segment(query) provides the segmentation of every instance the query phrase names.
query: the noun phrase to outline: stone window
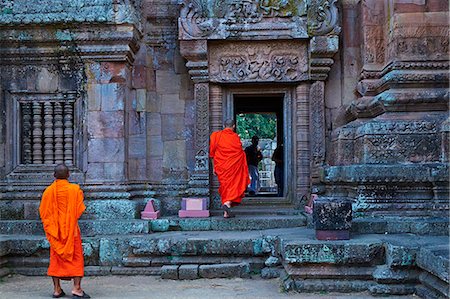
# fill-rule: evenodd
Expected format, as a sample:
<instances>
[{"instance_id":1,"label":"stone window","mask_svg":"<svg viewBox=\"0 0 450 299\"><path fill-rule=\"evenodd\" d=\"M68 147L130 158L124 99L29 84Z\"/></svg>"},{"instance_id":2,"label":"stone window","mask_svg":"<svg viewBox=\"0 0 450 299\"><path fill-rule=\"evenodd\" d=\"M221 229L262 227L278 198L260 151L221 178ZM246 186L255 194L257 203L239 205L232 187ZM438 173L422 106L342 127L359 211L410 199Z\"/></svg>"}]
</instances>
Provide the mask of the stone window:
<instances>
[{"instance_id":1,"label":"stone window","mask_svg":"<svg viewBox=\"0 0 450 299\"><path fill-rule=\"evenodd\" d=\"M54 164L64 163L70 166L75 166L77 150L76 146L79 134L78 125L79 121L76 116L78 109L78 102L75 92L55 93L47 93L13 92L11 102L11 129L10 133L11 147L11 170L17 167L56 165Z\"/></svg>"},{"instance_id":2,"label":"stone window","mask_svg":"<svg viewBox=\"0 0 450 299\"><path fill-rule=\"evenodd\" d=\"M74 100L26 100L24 101L19 101L20 109L20 121L21 125L20 138L20 164L54 164L65 163L68 165L73 165L74 109Z\"/></svg>"}]
</instances>

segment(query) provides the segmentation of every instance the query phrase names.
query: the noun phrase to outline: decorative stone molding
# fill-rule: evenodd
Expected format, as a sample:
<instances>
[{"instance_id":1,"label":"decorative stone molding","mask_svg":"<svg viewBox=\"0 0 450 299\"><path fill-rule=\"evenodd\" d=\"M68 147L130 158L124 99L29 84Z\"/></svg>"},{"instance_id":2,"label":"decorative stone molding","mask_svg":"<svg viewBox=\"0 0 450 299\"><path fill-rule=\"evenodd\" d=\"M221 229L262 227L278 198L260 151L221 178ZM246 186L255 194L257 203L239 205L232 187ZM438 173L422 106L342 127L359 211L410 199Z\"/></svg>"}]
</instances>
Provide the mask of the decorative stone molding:
<instances>
[{"instance_id":1,"label":"decorative stone molding","mask_svg":"<svg viewBox=\"0 0 450 299\"><path fill-rule=\"evenodd\" d=\"M266 42L262 43L254 42L250 43L234 42L229 42L225 44L212 44L210 47L210 78L212 82L236 83L249 82L294 82L308 79L307 49L305 43L283 42Z\"/></svg>"},{"instance_id":2,"label":"decorative stone molding","mask_svg":"<svg viewBox=\"0 0 450 299\"><path fill-rule=\"evenodd\" d=\"M310 138L312 178L313 183L319 183L318 168L324 165L325 159L325 114L324 97L325 87L324 82L319 81L312 84L310 88L309 106L310 116L310 132L311 136Z\"/></svg>"},{"instance_id":3,"label":"decorative stone molding","mask_svg":"<svg viewBox=\"0 0 450 299\"><path fill-rule=\"evenodd\" d=\"M341 29L338 24L339 19L338 16L338 10L336 6L337 0L317 0L315 1L310 1L307 12L308 24L308 31L309 35L313 36L332 35L337 35L340 33Z\"/></svg>"},{"instance_id":4,"label":"decorative stone molding","mask_svg":"<svg viewBox=\"0 0 450 299\"><path fill-rule=\"evenodd\" d=\"M313 36L310 41L310 52L309 63L310 67L309 71L311 80L318 80L323 81L327 79L329 71L330 71L334 61L332 58L337 52L339 48L339 43L338 36Z\"/></svg>"},{"instance_id":5,"label":"decorative stone molding","mask_svg":"<svg viewBox=\"0 0 450 299\"><path fill-rule=\"evenodd\" d=\"M212 0L214 1L198 0L187 0L182 3L179 21L180 34L179 37L184 40L195 39L225 39L230 37L251 38L260 38L266 35L288 36L294 38L307 37L306 18L306 1L302 0L297 0L283 1L279 0L269 1L258 1L252 0L234 1Z\"/></svg>"}]
</instances>

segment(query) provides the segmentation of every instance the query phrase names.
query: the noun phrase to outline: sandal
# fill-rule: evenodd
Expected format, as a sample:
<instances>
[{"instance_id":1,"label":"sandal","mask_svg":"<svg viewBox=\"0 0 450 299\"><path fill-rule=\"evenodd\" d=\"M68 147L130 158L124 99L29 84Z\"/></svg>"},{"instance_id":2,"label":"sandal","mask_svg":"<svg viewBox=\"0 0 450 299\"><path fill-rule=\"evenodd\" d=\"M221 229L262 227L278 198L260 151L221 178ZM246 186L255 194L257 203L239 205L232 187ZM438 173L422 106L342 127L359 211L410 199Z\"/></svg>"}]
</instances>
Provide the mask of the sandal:
<instances>
[{"instance_id":1,"label":"sandal","mask_svg":"<svg viewBox=\"0 0 450 299\"><path fill-rule=\"evenodd\" d=\"M60 298L65 296L66 295L64 291L62 290L61 289L61 293L57 295L53 294L52 297L53 298Z\"/></svg>"},{"instance_id":2,"label":"sandal","mask_svg":"<svg viewBox=\"0 0 450 299\"><path fill-rule=\"evenodd\" d=\"M236 216L234 214L231 210L231 208L226 205L223 205L222 208L228 215L227 217L225 215L224 218L232 218Z\"/></svg>"},{"instance_id":3,"label":"sandal","mask_svg":"<svg viewBox=\"0 0 450 299\"><path fill-rule=\"evenodd\" d=\"M72 297L73 299L82 298L91 298L88 294L83 291L83 294L81 295L73 294L72 292Z\"/></svg>"}]
</instances>

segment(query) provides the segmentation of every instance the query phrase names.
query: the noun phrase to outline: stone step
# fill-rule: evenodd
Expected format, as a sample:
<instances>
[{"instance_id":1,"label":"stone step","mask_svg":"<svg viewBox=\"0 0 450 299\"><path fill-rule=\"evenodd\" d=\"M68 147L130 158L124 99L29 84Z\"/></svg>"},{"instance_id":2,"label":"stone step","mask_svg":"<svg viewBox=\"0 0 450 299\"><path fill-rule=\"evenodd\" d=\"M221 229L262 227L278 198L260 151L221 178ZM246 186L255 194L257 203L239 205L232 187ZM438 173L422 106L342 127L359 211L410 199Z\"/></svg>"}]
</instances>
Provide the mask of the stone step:
<instances>
[{"instance_id":1,"label":"stone step","mask_svg":"<svg viewBox=\"0 0 450 299\"><path fill-rule=\"evenodd\" d=\"M242 205L232 208L233 212L237 215L251 215L255 216L256 215L301 215L302 211L294 208L293 206L277 205L258 206L252 205ZM222 216L223 214L223 210L212 210L209 212L213 215Z\"/></svg>"},{"instance_id":2,"label":"stone step","mask_svg":"<svg viewBox=\"0 0 450 299\"><path fill-rule=\"evenodd\" d=\"M115 220L79 220L79 224L83 237L96 236L96 235L139 234L145 234L149 233L149 222L146 220L135 219L131 220L125 219L119 219ZM42 223L40 220L0 220L0 234L7 234L40 235L44 235Z\"/></svg>"},{"instance_id":3,"label":"stone step","mask_svg":"<svg viewBox=\"0 0 450 299\"><path fill-rule=\"evenodd\" d=\"M150 221L151 224L150 229L154 232L177 231L206 231L210 230L223 231L236 231L259 230L281 228L304 227L306 224L306 218L302 215L254 215L250 216L237 214L236 217L226 219L221 216L214 216L206 218L191 218L165 217Z\"/></svg>"},{"instance_id":4,"label":"stone step","mask_svg":"<svg viewBox=\"0 0 450 299\"><path fill-rule=\"evenodd\" d=\"M99 199L97 200L85 200L86 209L80 219L88 219L103 220L108 219L112 220L119 219L140 219L140 212L144 209L145 205L144 200L112 199ZM39 220L39 208L40 200L14 200L10 201L2 200L0 202L0 220Z\"/></svg>"},{"instance_id":5,"label":"stone step","mask_svg":"<svg viewBox=\"0 0 450 299\"><path fill-rule=\"evenodd\" d=\"M449 227L449 217L405 217L401 218L395 217L362 217L360 218L354 218L352 222L352 231L361 234L393 234L408 233L420 235L427 235L444 236L448 235Z\"/></svg>"}]
</instances>

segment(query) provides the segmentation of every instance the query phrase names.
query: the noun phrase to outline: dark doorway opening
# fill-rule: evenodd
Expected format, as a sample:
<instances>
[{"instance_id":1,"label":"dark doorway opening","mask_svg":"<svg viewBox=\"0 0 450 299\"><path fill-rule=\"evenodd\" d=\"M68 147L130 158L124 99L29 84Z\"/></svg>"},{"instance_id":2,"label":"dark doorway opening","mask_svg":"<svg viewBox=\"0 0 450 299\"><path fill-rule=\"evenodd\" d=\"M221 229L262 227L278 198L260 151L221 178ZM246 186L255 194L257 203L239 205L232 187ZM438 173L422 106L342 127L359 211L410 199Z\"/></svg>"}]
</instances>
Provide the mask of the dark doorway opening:
<instances>
[{"instance_id":1,"label":"dark doorway opening","mask_svg":"<svg viewBox=\"0 0 450 299\"><path fill-rule=\"evenodd\" d=\"M284 135L283 95L234 95L233 103L234 117L236 120L237 132L240 134L244 149L250 146L252 142L251 139L255 135L259 138L258 145L262 154L262 159L257 166L257 173L259 176L259 184L255 184L255 179L247 191L248 196L263 197L283 197L285 193L285 178L283 166L284 150L278 147L284 143ZM248 159L250 161L252 148L245 151L249 154ZM251 173L256 171L253 166ZM253 179L257 176L254 174Z\"/></svg>"}]
</instances>

